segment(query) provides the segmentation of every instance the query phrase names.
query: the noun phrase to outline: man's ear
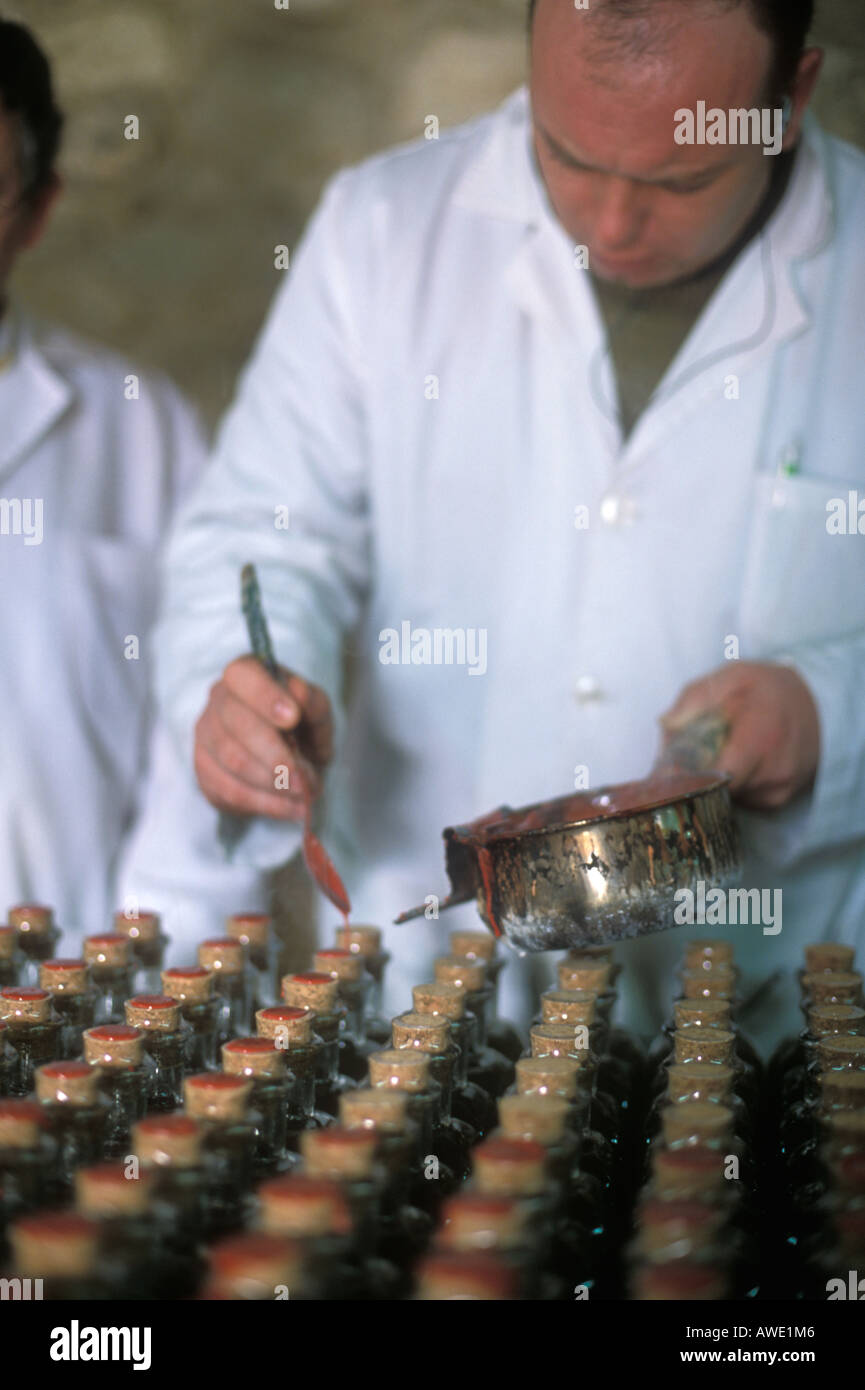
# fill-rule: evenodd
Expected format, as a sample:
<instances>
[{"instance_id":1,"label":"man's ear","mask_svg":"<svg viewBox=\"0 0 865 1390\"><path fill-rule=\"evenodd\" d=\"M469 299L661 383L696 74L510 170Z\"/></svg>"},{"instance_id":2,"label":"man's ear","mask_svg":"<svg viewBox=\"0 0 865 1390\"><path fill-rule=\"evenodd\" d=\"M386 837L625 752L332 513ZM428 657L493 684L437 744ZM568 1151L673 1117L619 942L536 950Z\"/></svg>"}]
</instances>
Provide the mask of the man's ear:
<instances>
[{"instance_id":1,"label":"man's ear","mask_svg":"<svg viewBox=\"0 0 865 1390\"><path fill-rule=\"evenodd\" d=\"M32 249L41 240L53 209L63 190L63 181L59 173L55 171L45 185L29 201L29 205L25 213L20 245L20 249Z\"/></svg>"},{"instance_id":2,"label":"man's ear","mask_svg":"<svg viewBox=\"0 0 865 1390\"><path fill-rule=\"evenodd\" d=\"M800 138L803 119L811 99L823 65L824 53L822 49L814 47L806 50L802 56L789 94L792 105L791 117L785 131L784 148L788 150L793 148Z\"/></svg>"}]
</instances>

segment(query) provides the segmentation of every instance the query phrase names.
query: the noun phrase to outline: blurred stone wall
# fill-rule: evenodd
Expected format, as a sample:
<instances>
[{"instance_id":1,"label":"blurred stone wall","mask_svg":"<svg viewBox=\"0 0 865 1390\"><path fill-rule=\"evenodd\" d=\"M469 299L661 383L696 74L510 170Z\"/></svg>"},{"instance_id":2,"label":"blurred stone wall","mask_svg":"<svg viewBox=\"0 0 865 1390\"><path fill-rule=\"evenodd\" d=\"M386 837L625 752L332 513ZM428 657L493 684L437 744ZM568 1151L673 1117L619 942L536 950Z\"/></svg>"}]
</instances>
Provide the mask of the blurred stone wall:
<instances>
[{"instance_id":1,"label":"blurred stone wall","mask_svg":"<svg viewBox=\"0 0 865 1390\"><path fill-rule=\"evenodd\" d=\"M286 10L267 0L0 0L2 12L30 24L51 56L68 125L63 164L69 188L45 242L20 268L17 288L37 310L170 372L214 420L225 404L281 274L272 265L275 244L294 245L327 177L337 168L397 141L419 136L428 113L451 125L494 105L524 77L526 0L289 0ZM820 0L817 36L829 53L816 108L831 129L865 146L865 0ZM140 139L124 139L124 118L139 117Z\"/></svg>"}]
</instances>

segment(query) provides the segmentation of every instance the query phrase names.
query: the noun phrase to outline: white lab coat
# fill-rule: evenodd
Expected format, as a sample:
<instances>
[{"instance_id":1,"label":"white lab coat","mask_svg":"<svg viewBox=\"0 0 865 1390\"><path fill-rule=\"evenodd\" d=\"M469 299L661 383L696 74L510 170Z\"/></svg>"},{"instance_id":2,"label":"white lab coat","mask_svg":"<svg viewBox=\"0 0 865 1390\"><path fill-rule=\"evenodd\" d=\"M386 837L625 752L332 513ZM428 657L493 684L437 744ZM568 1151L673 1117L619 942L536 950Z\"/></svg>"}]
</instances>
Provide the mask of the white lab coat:
<instances>
[{"instance_id":1,"label":"white lab coat","mask_svg":"<svg viewBox=\"0 0 865 1390\"><path fill-rule=\"evenodd\" d=\"M160 695L188 757L194 722L221 667L248 646L236 607L238 567L256 560L279 659L330 692L339 716L339 752L327 788L324 836L346 878L357 918L387 925L399 910L446 890L440 829L494 808L567 793L584 766L593 787L645 774L657 752L657 719L687 682L723 664L726 638L737 637L741 659L790 659L809 684L819 707L824 749L815 793L781 814L742 817L749 858L745 883L783 890L783 930L697 928L691 935L733 934L747 989L780 967L785 980L750 1026L765 1041L798 1022L793 972L805 941L829 935L862 942L865 902L865 536L829 536L825 504L854 490L865 500L863 156L809 124L789 189L769 224L730 269L628 441L622 442L604 328L590 287L530 158L529 95L522 87L497 110L431 142L418 141L341 172L329 183L272 309L219 436L210 472L184 512L170 548L168 594L156 652ZM647 1032L667 1013L685 928L623 947L630 1021ZM415 628L486 629L487 674L471 676L466 665L382 664L380 634L407 621ZM470 906L431 922L390 929L390 1009L404 1009L451 926L478 921ZM251 862L270 867L298 847L295 827L256 821L243 851ZM359 672L350 710L342 709L340 649L347 633ZM513 964L512 985L529 978L528 964ZM274 525L280 506L290 508L289 530ZM576 527L575 508L588 507L588 527ZM328 931L336 914L324 903L320 920ZM799 476L778 475L795 454Z\"/></svg>"},{"instance_id":2,"label":"white lab coat","mask_svg":"<svg viewBox=\"0 0 865 1390\"><path fill-rule=\"evenodd\" d=\"M111 912L122 905L171 909L171 896L159 894L158 875L132 877L121 889L117 870L139 807L148 763L152 767L151 802L168 801L171 816L186 798L190 820L197 825L213 821L163 730L154 730L149 644L158 591L158 555L177 504L201 473L207 451L194 413L169 383L59 329L39 324L13 305L3 322L0 353L12 357L0 374L0 648L4 654L0 670L0 908L28 900L51 904L64 933L59 948L66 955L78 954L82 934L109 929ZM251 890L262 878L247 867L238 888ZM150 824L160 822L157 804Z\"/></svg>"}]
</instances>

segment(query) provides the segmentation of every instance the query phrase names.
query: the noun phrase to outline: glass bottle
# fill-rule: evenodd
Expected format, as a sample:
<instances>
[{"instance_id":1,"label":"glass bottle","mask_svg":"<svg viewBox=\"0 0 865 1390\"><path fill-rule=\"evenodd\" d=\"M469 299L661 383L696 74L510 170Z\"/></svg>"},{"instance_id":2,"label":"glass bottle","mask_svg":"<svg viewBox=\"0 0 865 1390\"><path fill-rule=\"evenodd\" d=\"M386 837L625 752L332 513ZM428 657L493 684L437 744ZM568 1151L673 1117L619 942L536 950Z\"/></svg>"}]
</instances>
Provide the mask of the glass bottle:
<instances>
[{"instance_id":1,"label":"glass bottle","mask_svg":"<svg viewBox=\"0 0 865 1390\"><path fill-rule=\"evenodd\" d=\"M354 1089L356 1082L339 1070L339 1044L345 1016L345 1007L338 998L338 982L331 975L317 971L284 976L282 983L282 992L285 1002L292 1007L311 1009L315 1016L314 1029L322 1044L318 1054L319 1073L316 1080L316 1107L335 1118L339 1110L339 1098L346 1091Z\"/></svg>"},{"instance_id":2,"label":"glass bottle","mask_svg":"<svg viewBox=\"0 0 865 1390\"><path fill-rule=\"evenodd\" d=\"M668 1265L647 1263L637 1265L631 1273L630 1298L635 1301L723 1301L730 1297L728 1273L723 1266L681 1260Z\"/></svg>"},{"instance_id":3,"label":"glass bottle","mask_svg":"<svg viewBox=\"0 0 865 1390\"><path fill-rule=\"evenodd\" d=\"M14 1278L39 1281L40 1296L47 1301L71 1301L104 1299L111 1296L111 1289L98 1272L99 1228L97 1223L73 1212L38 1212L19 1218L10 1228L12 1255L9 1271Z\"/></svg>"},{"instance_id":4,"label":"glass bottle","mask_svg":"<svg viewBox=\"0 0 865 1390\"><path fill-rule=\"evenodd\" d=\"M581 1169L595 1179L603 1195L603 1205L600 1209L599 1221L613 1231L616 1224L615 1216L616 1206L622 1212L627 1203L613 1201L615 1192L634 1182L633 1174L622 1170L616 1150L608 1138L593 1127L591 1119L591 1093L583 1084L582 1063L575 1057L560 1055L540 1055L520 1059L516 1065L516 1094L523 1096L537 1095L562 1097L568 1104L567 1121L568 1129L578 1138Z\"/></svg>"},{"instance_id":5,"label":"glass bottle","mask_svg":"<svg viewBox=\"0 0 865 1390\"><path fill-rule=\"evenodd\" d=\"M286 1144L289 1150L296 1153L300 1151L299 1133L310 1127L325 1127L333 1122L334 1117L323 1110L316 1109L316 1093L317 1079L325 1063L321 1056L324 1045L313 1031L316 1017L311 1009L286 1005L276 1005L259 1010L256 1016L257 1035L272 1040L277 1048L285 1053L288 1067L293 1078L288 1097Z\"/></svg>"},{"instance_id":6,"label":"glass bottle","mask_svg":"<svg viewBox=\"0 0 865 1390\"><path fill-rule=\"evenodd\" d=\"M132 1128L132 1148L140 1164L141 1172L149 1178L150 1207L159 1249L160 1269L160 1296L165 1299L188 1297L196 1291L204 1269L200 1245L207 1238L209 1209L201 1127L190 1117L181 1113L147 1115Z\"/></svg>"},{"instance_id":7,"label":"glass bottle","mask_svg":"<svg viewBox=\"0 0 865 1390\"><path fill-rule=\"evenodd\" d=\"M861 1071L844 1069L818 1073L816 1083L809 1095L790 1107L782 1117L779 1135L782 1156L791 1155L802 1146L819 1142L828 1116L839 1111L865 1109L865 1074Z\"/></svg>"},{"instance_id":8,"label":"glass bottle","mask_svg":"<svg viewBox=\"0 0 865 1390\"><path fill-rule=\"evenodd\" d=\"M217 1243L208 1252L208 1272L206 1285L199 1297L204 1300L269 1301L306 1301L318 1297L318 1290L305 1269L303 1243L259 1232L230 1237Z\"/></svg>"},{"instance_id":9,"label":"glass bottle","mask_svg":"<svg viewBox=\"0 0 865 1390\"><path fill-rule=\"evenodd\" d=\"M718 999L704 1000L678 999L673 1006L673 1015L663 1026L661 1032L649 1048L647 1059L647 1072L650 1088L656 1083L657 1072L669 1058L673 1050L673 1036L678 1029L690 1026L694 1027L719 1028L725 1031L733 1031L731 1001Z\"/></svg>"},{"instance_id":10,"label":"glass bottle","mask_svg":"<svg viewBox=\"0 0 865 1390\"><path fill-rule=\"evenodd\" d=\"M821 971L801 975L801 984L803 992L803 1004L806 1009L815 1005L840 1004L863 1006L862 983L863 976L857 971L837 972Z\"/></svg>"},{"instance_id":11,"label":"glass bottle","mask_svg":"<svg viewBox=\"0 0 865 1390\"><path fill-rule=\"evenodd\" d=\"M18 1070L18 1057L8 1038L7 1022L0 1020L0 1098L12 1095Z\"/></svg>"},{"instance_id":12,"label":"glass bottle","mask_svg":"<svg viewBox=\"0 0 865 1390\"><path fill-rule=\"evenodd\" d=\"M233 1037L247 1034L253 1017L251 1009L253 988L247 970L244 948L240 941L230 937L208 939L198 946L198 965L213 976L215 997L218 1003L217 1038L219 1047Z\"/></svg>"},{"instance_id":13,"label":"glass bottle","mask_svg":"<svg viewBox=\"0 0 865 1390\"><path fill-rule=\"evenodd\" d=\"M145 1034L141 1029L123 1024L101 1024L86 1030L83 1035L84 1062L97 1069L98 1088L108 1107L103 1151L106 1158L117 1158L129 1153L132 1126L145 1115L153 1088L155 1067L145 1048Z\"/></svg>"},{"instance_id":14,"label":"glass bottle","mask_svg":"<svg viewBox=\"0 0 865 1390\"><path fill-rule=\"evenodd\" d=\"M620 964L615 960L614 948L606 946L594 946L568 952L557 967L558 982L560 989L582 991L595 994L597 1021L605 1025L604 1051L619 1063L630 1077L632 1091L636 1097L642 1083L645 1063L642 1049L627 1031L614 1025L612 1019L617 997L615 982L621 970Z\"/></svg>"},{"instance_id":15,"label":"glass bottle","mask_svg":"<svg viewBox=\"0 0 865 1390\"><path fill-rule=\"evenodd\" d=\"M295 1080L286 1066L287 1050L277 1048L273 1040L262 1036L232 1038L222 1045L221 1051L223 1071L229 1075L245 1077L252 1083L251 1104L261 1117L256 1149L255 1172L259 1179L295 1167L299 1161L298 1154L287 1149L287 1128L291 1089Z\"/></svg>"},{"instance_id":16,"label":"glass bottle","mask_svg":"<svg viewBox=\"0 0 865 1390\"><path fill-rule=\"evenodd\" d=\"M563 1283L544 1271L544 1255L530 1221L526 1206L513 1197L492 1197L466 1191L458 1193L444 1204L435 1242L435 1253L494 1255L513 1270L520 1298L535 1300L552 1300L564 1297Z\"/></svg>"},{"instance_id":17,"label":"glass bottle","mask_svg":"<svg viewBox=\"0 0 865 1390\"><path fill-rule=\"evenodd\" d=\"M374 1048L365 1038L364 1026L367 1001L370 989L370 980L360 955L342 948L325 948L314 953L313 970L329 977L337 983L337 997L343 1009L339 1035L339 1050L338 1071L356 1082L364 1082L367 1072L367 1056Z\"/></svg>"},{"instance_id":18,"label":"glass bottle","mask_svg":"<svg viewBox=\"0 0 865 1390\"><path fill-rule=\"evenodd\" d=\"M132 947L129 939L116 933L85 937L83 945L83 957L90 969L92 985L96 995L95 1023L122 1023L124 1019L124 1004L133 992L132 982L133 974Z\"/></svg>"},{"instance_id":19,"label":"glass bottle","mask_svg":"<svg viewBox=\"0 0 865 1390\"><path fill-rule=\"evenodd\" d=\"M382 929L371 925L343 924L336 928L335 938L337 946L360 956L371 983L364 1029L366 1040L378 1047L386 1047L389 1043L391 1028L390 1021L382 1016L384 976L390 954L382 948Z\"/></svg>"},{"instance_id":20,"label":"glass bottle","mask_svg":"<svg viewBox=\"0 0 865 1390\"><path fill-rule=\"evenodd\" d=\"M506 962L497 954L497 941L489 931L463 930L454 930L449 935L450 950L453 957L478 961L484 965L490 988L487 1022L487 1040L489 1045L513 1063L522 1055L524 1048L523 1038L515 1026L498 1016L498 999L500 978Z\"/></svg>"},{"instance_id":21,"label":"glass bottle","mask_svg":"<svg viewBox=\"0 0 865 1390\"><path fill-rule=\"evenodd\" d=\"M305 1275L317 1298L324 1300L354 1300L363 1294L357 1263L353 1259L353 1235L351 1215L346 1195L340 1183L311 1177L301 1172L262 1183L256 1195L258 1207L256 1225L265 1234L298 1242L302 1250Z\"/></svg>"},{"instance_id":22,"label":"glass bottle","mask_svg":"<svg viewBox=\"0 0 865 1390\"><path fill-rule=\"evenodd\" d=\"M138 995L128 1000L125 1005L126 1025L141 1031L144 1036L144 1049L152 1063L147 1104L148 1111L154 1113L167 1113L178 1109L182 1103L182 1082L185 1068L187 1028L181 1017L180 1004L166 995Z\"/></svg>"},{"instance_id":23,"label":"glass bottle","mask_svg":"<svg viewBox=\"0 0 865 1390\"><path fill-rule=\"evenodd\" d=\"M723 999L729 1002L732 1010L737 1002L737 971L731 967L719 965L710 972L706 972L700 969L683 969L679 971L679 979L683 998L693 1000Z\"/></svg>"},{"instance_id":24,"label":"glass bottle","mask_svg":"<svg viewBox=\"0 0 865 1390\"><path fill-rule=\"evenodd\" d=\"M456 1049L451 1107L453 1115L470 1126L479 1138L493 1130L497 1120L496 1103L489 1093L473 1081L468 1080L468 1071L475 1039L475 1017L466 1010L466 991L462 986L442 981L432 981L413 987L412 994L414 1011L447 1019Z\"/></svg>"},{"instance_id":25,"label":"glass bottle","mask_svg":"<svg viewBox=\"0 0 865 1390\"><path fill-rule=\"evenodd\" d=\"M217 1069L219 1061L219 1046L218 1029L220 1014L220 1002L214 993L214 978L211 972L200 967L177 967L162 971L162 987L165 995L174 999L180 1004L181 1016L187 1025L185 1067L186 1075L192 1075L204 1070Z\"/></svg>"},{"instance_id":26,"label":"glass bottle","mask_svg":"<svg viewBox=\"0 0 865 1390\"><path fill-rule=\"evenodd\" d=\"M10 925L0 925L0 988L19 983L19 977L23 964L23 957L18 944L19 938L17 928Z\"/></svg>"},{"instance_id":27,"label":"glass bottle","mask_svg":"<svg viewBox=\"0 0 865 1390\"><path fill-rule=\"evenodd\" d=\"M733 1111L721 1102L691 1099L666 1106L661 1113L661 1130L647 1150L647 1159L644 1169L644 1179L649 1176L657 1149L664 1148L674 1150L709 1149L736 1163L743 1194L750 1194L754 1188L754 1170L752 1154L744 1148L734 1133L735 1119Z\"/></svg>"},{"instance_id":28,"label":"glass bottle","mask_svg":"<svg viewBox=\"0 0 865 1390\"><path fill-rule=\"evenodd\" d=\"M344 1192L350 1213L353 1237L350 1259L356 1267L361 1298L394 1299L402 1293L403 1283L397 1268L377 1252L385 1174L378 1160L378 1145L374 1132L361 1128L346 1129L337 1124L322 1130L306 1130L301 1138L305 1174L312 1179L338 1183Z\"/></svg>"},{"instance_id":29,"label":"glass bottle","mask_svg":"<svg viewBox=\"0 0 865 1390\"><path fill-rule=\"evenodd\" d=\"M541 994L541 1014L535 1021L539 1025L565 1025L581 1035L580 1040L598 1060L596 1086L611 1098L620 1114L620 1127L627 1127L630 1117L627 1112L634 1108L639 1098L639 1077L624 1061L608 1052L609 1025L596 1008L596 994L589 990L561 989L550 989Z\"/></svg>"},{"instance_id":30,"label":"glass bottle","mask_svg":"<svg viewBox=\"0 0 865 1390\"><path fill-rule=\"evenodd\" d=\"M444 955L434 961L434 976L437 981L455 984L466 991L466 1011L475 1018L475 1032L468 1056L467 1079L478 1085L496 1100L514 1082L514 1064L487 1044L487 1026L492 990L484 963L479 960Z\"/></svg>"},{"instance_id":31,"label":"glass bottle","mask_svg":"<svg viewBox=\"0 0 865 1390\"><path fill-rule=\"evenodd\" d=\"M53 1009L51 995L45 990L35 987L19 985L6 987L0 991L0 1020L6 1023L5 1035L17 1058L9 1088L10 1095L24 1097L33 1090L35 1069L44 1062L58 1058L62 1050L62 1026Z\"/></svg>"},{"instance_id":32,"label":"glass bottle","mask_svg":"<svg viewBox=\"0 0 865 1390\"><path fill-rule=\"evenodd\" d=\"M54 949L61 933L55 924L52 909L43 905L27 904L9 908L8 921L18 932L18 944L23 960L17 983L26 986L38 986L39 965L54 955Z\"/></svg>"},{"instance_id":33,"label":"glass bottle","mask_svg":"<svg viewBox=\"0 0 865 1390\"><path fill-rule=\"evenodd\" d=\"M238 941L246 949L251 987L250 1009L252 1017L272 999L276 987L277 973L277 943L273 928L272 918L269 914L248 912L230 915L226 921L226 935Z\"/></svg>"},{"instance_id":34,"label":"glass bottle","mask_svg":"<svg viewBox=\"0 0 865 1390\"><path fill-rule=\"evenodd\" d=\"M6 1235L9 1224L23 1214L46 1206L50 1200L50 1189L56 1167L56 1145L48 1132L47 1119L41 1106L33 1101L18 1099L0 1100L0 1262L5 1264L8 1254Z\"/></svg>"},{"instance_id":35,"label":"glass bottle","mask_svg":"<svg viewBox=\"0 0 865 1390\"><path fill-rule=\"evenodd\" d=\"M431 1074L430 1055L410 1048L398 1049L383 1049L370 1054L369 1063L370 1084L374 1087L404 1092L408 1098L407 1105L408 1113L416 1129L418 1147L412 1164L411 1191L412 1203L427 1212L436 1212L442 1197L457 1189L458 1180L443 1154L439 1154L436 1147L441 1109L441 1091Z\"/></svg>"},{"instance_id":36,"label":"glass bottle","mask_svg":"<svg viewBox=\"0 0 865 1390\"><path fill-rule=\"evenodd\" d=\"M817 1042L821 1037L838 1035L865 1036L865 1009L860 1006L831 1004L815 1006L806 1011L806 1026L796 1037L784 1039L775 1050L767 1068L767 1086L770 1095L775 1095L784 1085L792 1085L786 1081L788 1074L800 1071L812 1060Z\"/></svg>"},{"instance_id":37,"label":"glass bottle","mask_svg":"<svg viewBox=\"0 0 865 1390\"><path fill-rule=\"evenodd\" d=\"M653 1082L652 1093L654 1099L663 1094L668 1083L670 1066L697 1063L719 1065L731 1069L735 1091L753 1121L758 1111L759 1080L751 1067L742 1061L736 1049L736 1038L734 1032L716 1028L691 1027L677 1029L673 1036L673 1052L664 1067L660 1068Z\"/></svg>"},{"instance_id":38,"label":"glass bottle","mask_svg":"<svg viewBox=\"0 0 865 1390\"><path fill-rule=\"evenodd\" d=\"M245 1224L250 1210L249 1190L255 1175L255 1162L261 1118L251 1107L253 1084L247 1077L210 1072L204 1072L184 1078L184 1111L201 1125L208 1203L208 1230L211 1238L231 1232Z\"/></svg>"},{"instance_id":39,"label":"glass bottle","mask_svg":"<svg viewBox=\"0 0 865 1390\"><path fill-rule=\"evenodd\" d=\"M722 1063L695 1061L672 1063L667 1069L668 1083L666 1093L658 1097L647 1120L645 1131L645 1142L650 1143L661 1127L663 1111L668 1107L691 1101L719 1103L732 1112L735 1135L747 1146L753 1145L754 1131L750 1115L735 1089L735 1071Z\"/></svg>"},{"instance_id":40,"label":"glass bottle","mask_svg":"<svg viewBox=\"0 0 865 1390\"><path fill-rule=\"evenodd\" d=\"M438 1087L440 1096L438 1117L435 1128L433 1147L460 1182L468 1176L471 1149L479 1137L474 1129L463 1121L455 1119L451 1112L456 1050L447 1019L413 1011L396 1016L392 1025L392 1047L397 1050L410 1049L426 1054L430 1062L430 1075Z\"/></svg>"},{"instance_id":41,"label":"glass bottle","mask_svg":"<svg viewBox=\"0 0 865 1390\"><path fill-rule=\"evenodd\" d=\"M75 1174L75 1204L76 1212L99 1225L98 1266L100 1274L115 1300L139 1300L160 1298L160 1252L157 1234L150 1207L151 1181L147 1172L133 1175L128 1163L115 1162L80 1168Z\"/></svg>"},{"instance_id":42,"label":"glass bottle","mask_svg":"<svg viewBox=\"0 0 865 1390\"><path fill-rule=\"evenodd\" d=\"M519 1275L512 1263L499 1255L464 1252L439 1252L425 1257L418 1267L416 1299L420 1301L485 1301L512 1300L521 1298Z\"/></svg>"},{"instance_id":43,"label":"glass bottle","mask_svg":"<svg viewBox=\"0 0 865 1390\"><path fill-rule=\"evenodd\" d=\"M429 1240L433 1227L431 1215L412 1202L411 1174L418 1149L418 1135L408 1112L408 1096L405 1092L367 1086L343 1095L340 1102L340 1124L348 1130L360 1129L375 1135L377 1159L384 1175L377 1235L376 1251L398 1269L408 1270Z\"/></svg>"},{"instance_id":44,"label":"glass bottle","mask_svg":"<svg viewBox=\"0 0 865 1390\"><path fill-rule=\"evenodd\" d=\"M855 970L855 948L834 942L823 942L806 945L804 949L805 967L797 973L801 988L803 977L809 974L825 972L849 972Z\"/></svg>"},{"instance_id":45,"label":"glass bottle","mask_svg":"<svg viewBox=\"0 0 865 1390\"><path fill-rule=\"evenodd\" d=\"M85 1062L75 1061L48 1062L35 1070L35 1093L45 1113L49 1132L57 1145L57 1162L53 1195L56 1200L62 1200L72 1195L75 1169L95 1164L103 1159L109 1108L100 1093L98 1071Z\"/></svg>"},{"instance_id":46,"label":"glass bottle","mask_svg":"<svg viewBox=\"0 0 865 1390\"><path fill-rule=\"evenodd\" d=\"M80 1056L82 1047L82 1035L85 1029L93 1026L96 1014L97 997L91 981L89 968L84 960L64 959L55 959L41 963L39 985L51 995L54 1014L62 1020L61 1043L61 1057L69 1059Z\"/></svg>"},{"instance_id":47,"label":"glass bottle","mask_svg":"<svg viewBox=\"0 0 865 1390\"><path fill-rule=\"evenodd\" d=\"M130 908L115 913L113 920L114 932L128 940L131 948L133 971L132 993L137 994L159 993L165 952L170 940L163 932L161 918L156 912Z\"/></svg>"}]
</instances>

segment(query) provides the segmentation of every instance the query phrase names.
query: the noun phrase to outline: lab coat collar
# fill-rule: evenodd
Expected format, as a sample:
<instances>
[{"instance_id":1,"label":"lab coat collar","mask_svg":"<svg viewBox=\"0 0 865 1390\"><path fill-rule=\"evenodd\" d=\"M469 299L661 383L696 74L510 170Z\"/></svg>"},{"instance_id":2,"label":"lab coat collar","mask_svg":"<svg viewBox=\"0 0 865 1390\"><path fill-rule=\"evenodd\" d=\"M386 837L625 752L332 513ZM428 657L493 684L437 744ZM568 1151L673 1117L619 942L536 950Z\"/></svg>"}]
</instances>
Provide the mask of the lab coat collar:
<instances>
[{"instance_id":1,"label":"lab coat collar","mask_svg":"<svg viewBox=\"0 0 865 1390\"><path fill-rule=\"evenodd\" d=\"M37 330L32 320L15 303L10 303L6 311L10 318L13 360L0 376L0 414L3 420L3 428L0 432L0 476L10 474L53 426L75 398L73 387L48 360L39 344Z\"/></svg>"}]
</instances>

